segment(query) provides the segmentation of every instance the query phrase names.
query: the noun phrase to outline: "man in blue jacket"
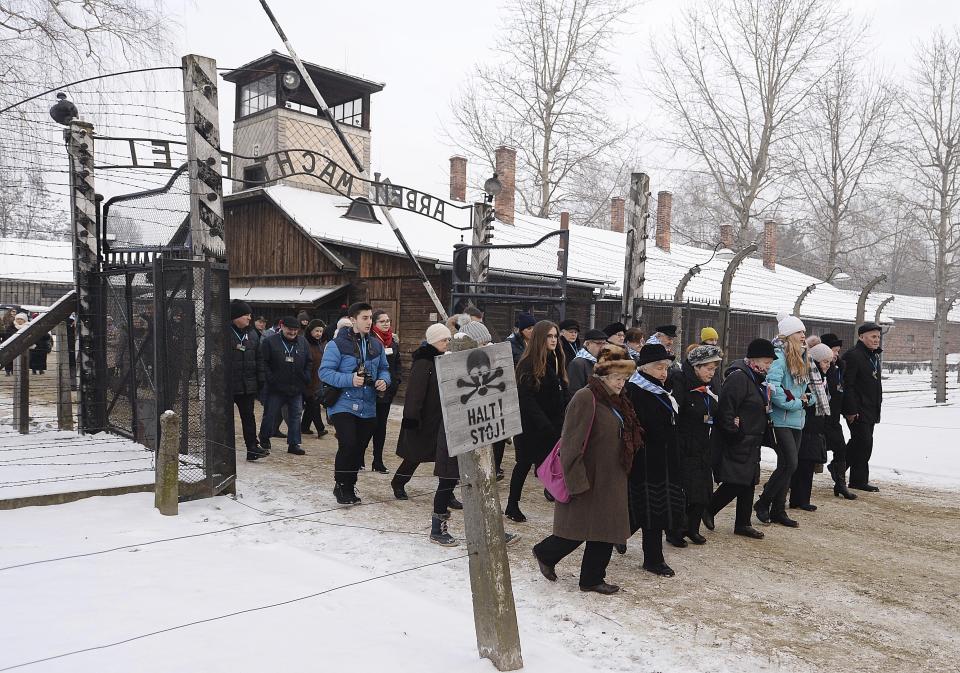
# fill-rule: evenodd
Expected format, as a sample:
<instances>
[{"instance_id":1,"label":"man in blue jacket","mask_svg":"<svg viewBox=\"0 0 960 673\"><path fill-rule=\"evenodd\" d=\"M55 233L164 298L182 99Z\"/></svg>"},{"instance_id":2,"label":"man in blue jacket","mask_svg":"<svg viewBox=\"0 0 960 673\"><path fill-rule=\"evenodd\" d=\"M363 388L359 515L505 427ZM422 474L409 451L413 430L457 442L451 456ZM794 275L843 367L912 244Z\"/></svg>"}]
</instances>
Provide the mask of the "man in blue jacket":
<instances>
[{"instance_id":1,"label":"man in blue jacket","mask_svg":"<svg viewBox=\"0 0 960 673\"><path fill-rule=\"evenodd\" d=\"M327 407L329 417L336 430L338 449L335 460L335 483L334 494L339 504L356 504L361 502L355 491L357 475L366 448L376 428L376 403L379 396L384 394L390 383L389 364L380 341L370 336L373 309L368 303L358 302L350 306L348 310L351 326L342 328L325 348L320 370L320 380L330 388L339 390L339 398Z\"/></svg>"},{"instance_id":2,"label":"man in blue jacket","mask_svg":"<svg viewBox=\"0 0 960 673\"><path fill-rule=\"evenodd\" d=\"M288 452L297 455L304 455L305 451L300 447L301 439L300 426L303 407L303 393L310 379L309 366L309 349L305 339L300 333L300 325L295 317L289 316L282 319L279 331L261 340L259 348L266 373L264 408L260 429L260 444L264 453L270 453L270 437L274 434L282 407L286 406L288 429L287 436Z\"/></svg>"}]
</instances>

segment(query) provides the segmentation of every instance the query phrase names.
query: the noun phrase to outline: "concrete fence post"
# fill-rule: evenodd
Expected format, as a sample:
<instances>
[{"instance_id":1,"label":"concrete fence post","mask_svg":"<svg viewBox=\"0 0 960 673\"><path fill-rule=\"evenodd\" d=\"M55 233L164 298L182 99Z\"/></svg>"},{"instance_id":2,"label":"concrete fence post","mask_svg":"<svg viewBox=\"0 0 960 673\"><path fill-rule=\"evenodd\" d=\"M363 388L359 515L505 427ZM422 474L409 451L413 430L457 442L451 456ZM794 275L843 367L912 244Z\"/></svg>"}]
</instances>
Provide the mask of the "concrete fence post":
<instances>
[{"instance_id":1,"label":"concrete fence post","mask_svg":"<svg viewBox=\"0 0 960 673\"><path fill-rule=\"evenodd\" d=\"M178 459L180 428L180 419L173 411L167 410L160 417L161 435L155 463L155 506L164 515L178 515Z\"/></svg>"}]
</instances>

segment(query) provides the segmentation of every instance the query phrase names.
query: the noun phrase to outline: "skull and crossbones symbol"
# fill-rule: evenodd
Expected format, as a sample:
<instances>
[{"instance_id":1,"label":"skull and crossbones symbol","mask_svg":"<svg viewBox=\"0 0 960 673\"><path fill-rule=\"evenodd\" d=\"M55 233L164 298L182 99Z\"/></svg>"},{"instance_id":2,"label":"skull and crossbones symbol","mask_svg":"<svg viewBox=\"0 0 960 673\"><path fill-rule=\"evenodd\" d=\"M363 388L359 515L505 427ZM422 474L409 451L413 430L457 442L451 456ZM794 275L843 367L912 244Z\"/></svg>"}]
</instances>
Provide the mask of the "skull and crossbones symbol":
<instances>
[{"instance_id":1,"label":"skull and crossbones symbol","mask_svg":"<svg viewBox=\"0 0 960 673\"><path fill-rule=\"evenodd\" d=\"M460 400L462 404L467 403L474 395L485 396L490 389L497 390L503 392L507 386L504 382L492 383L504 375L503 367L498 367L494 370L488 355L482 348L471 351L467 359L467 368L468 378L457 379L457 386L461 388L473 388L470 392L461 395Z\"/></svg>"}]
</instances>

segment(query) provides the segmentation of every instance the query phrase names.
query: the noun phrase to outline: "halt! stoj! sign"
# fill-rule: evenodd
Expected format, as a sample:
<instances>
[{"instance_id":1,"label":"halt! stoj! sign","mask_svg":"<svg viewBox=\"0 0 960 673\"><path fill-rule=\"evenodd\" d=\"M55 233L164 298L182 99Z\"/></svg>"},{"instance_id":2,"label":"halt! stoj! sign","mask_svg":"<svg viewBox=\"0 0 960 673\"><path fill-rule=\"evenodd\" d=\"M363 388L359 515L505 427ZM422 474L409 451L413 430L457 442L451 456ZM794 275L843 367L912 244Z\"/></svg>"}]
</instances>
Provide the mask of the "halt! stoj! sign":
<instances>
[{"instance_id":1,"label":"halt! stoj! sign","mask_svg":"<svg viewBox=\"0 0 960 673\"><path fill-rule=\"evenodd\" d=\"M436 367L449 455L454 456L506 439L522 432L516 383L510 344L502 343L442 355L436 358Z\"/></svg>"}]
</instances>

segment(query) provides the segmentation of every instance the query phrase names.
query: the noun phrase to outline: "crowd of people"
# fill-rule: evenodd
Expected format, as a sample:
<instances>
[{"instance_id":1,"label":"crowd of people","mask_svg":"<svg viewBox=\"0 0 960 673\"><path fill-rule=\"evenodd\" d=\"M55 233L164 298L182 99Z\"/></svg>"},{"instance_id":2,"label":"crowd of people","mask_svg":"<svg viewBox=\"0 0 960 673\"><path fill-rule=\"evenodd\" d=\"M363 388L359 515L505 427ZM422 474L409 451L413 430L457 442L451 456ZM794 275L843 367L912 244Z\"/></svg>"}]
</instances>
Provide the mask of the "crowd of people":
<instances>
[{"instance_id":1,"label":"crowd of people","mask_svg":"<svg viewBox=\"0 0 960 673\"><path fill-rule=\"evenodd\" d=\"M605 580L613 550L626 554L628 538L640 531L643 569L665 578L675 575L664 555L664 541L677 548L708 543L700 524L713 531L717 514L735 500L734 534L754 540L765 537L752 521L798 528L787 509L818 510L811 501L813 476L827 466L837 498L856 499L851 490L879 491L869 480L869 463L882 401L880 327L872 322L859 325L857 342L847 350L836 334L809 335L798 316L780 315L776 339L755 338L739 357L724 357L715 328L703 328L699 339L678 356L676 325L656 326L647 338L640 328L617 323L583 331L575 319L556 323L521 312L507 341L512 347L523 432L511 438L516 454L503 516L519 524L528 520L520 507L528 473L556 454L570 498L558 498L546 487L542 493L554 505L553 533L532 548L542 575L555 582L560 561L585 542L579 584L582 590L612 595L619 588ZM333 472L333 492L339 504L361 503L356 486L367 448L373 441L372 470L388 473L383 457L388 415L403 376L407 382L396 452L401 461L390 483L396 500L409 500L405 487L423 463L432 463L437 481L429 539L446 547L458 544L447 528L450 512L464 507L455 495L459 474L455 457L448 456L435 361L447 351L484 346L494 340L476 307L427 328L405 369L389 313L361 302L350 306L344 319L329 327L303 313L283 318L271 329L240 300L231 302L234 398L240 414L249 462L268 456L281 419L286 420L288 453L303 455L302 434L312 422L318 435L326 434L324 414L335 429L338 447ZM762 446L773 448L777 463L757 497ZM493 446L497 479L504 478L501 464L507 441ZM252 408L258 398L265 409L258 432ZM846 421L851 439L844 438L841 421ZM508 544L520 536L507 534Z\"/></svg>"}]
</instances>

